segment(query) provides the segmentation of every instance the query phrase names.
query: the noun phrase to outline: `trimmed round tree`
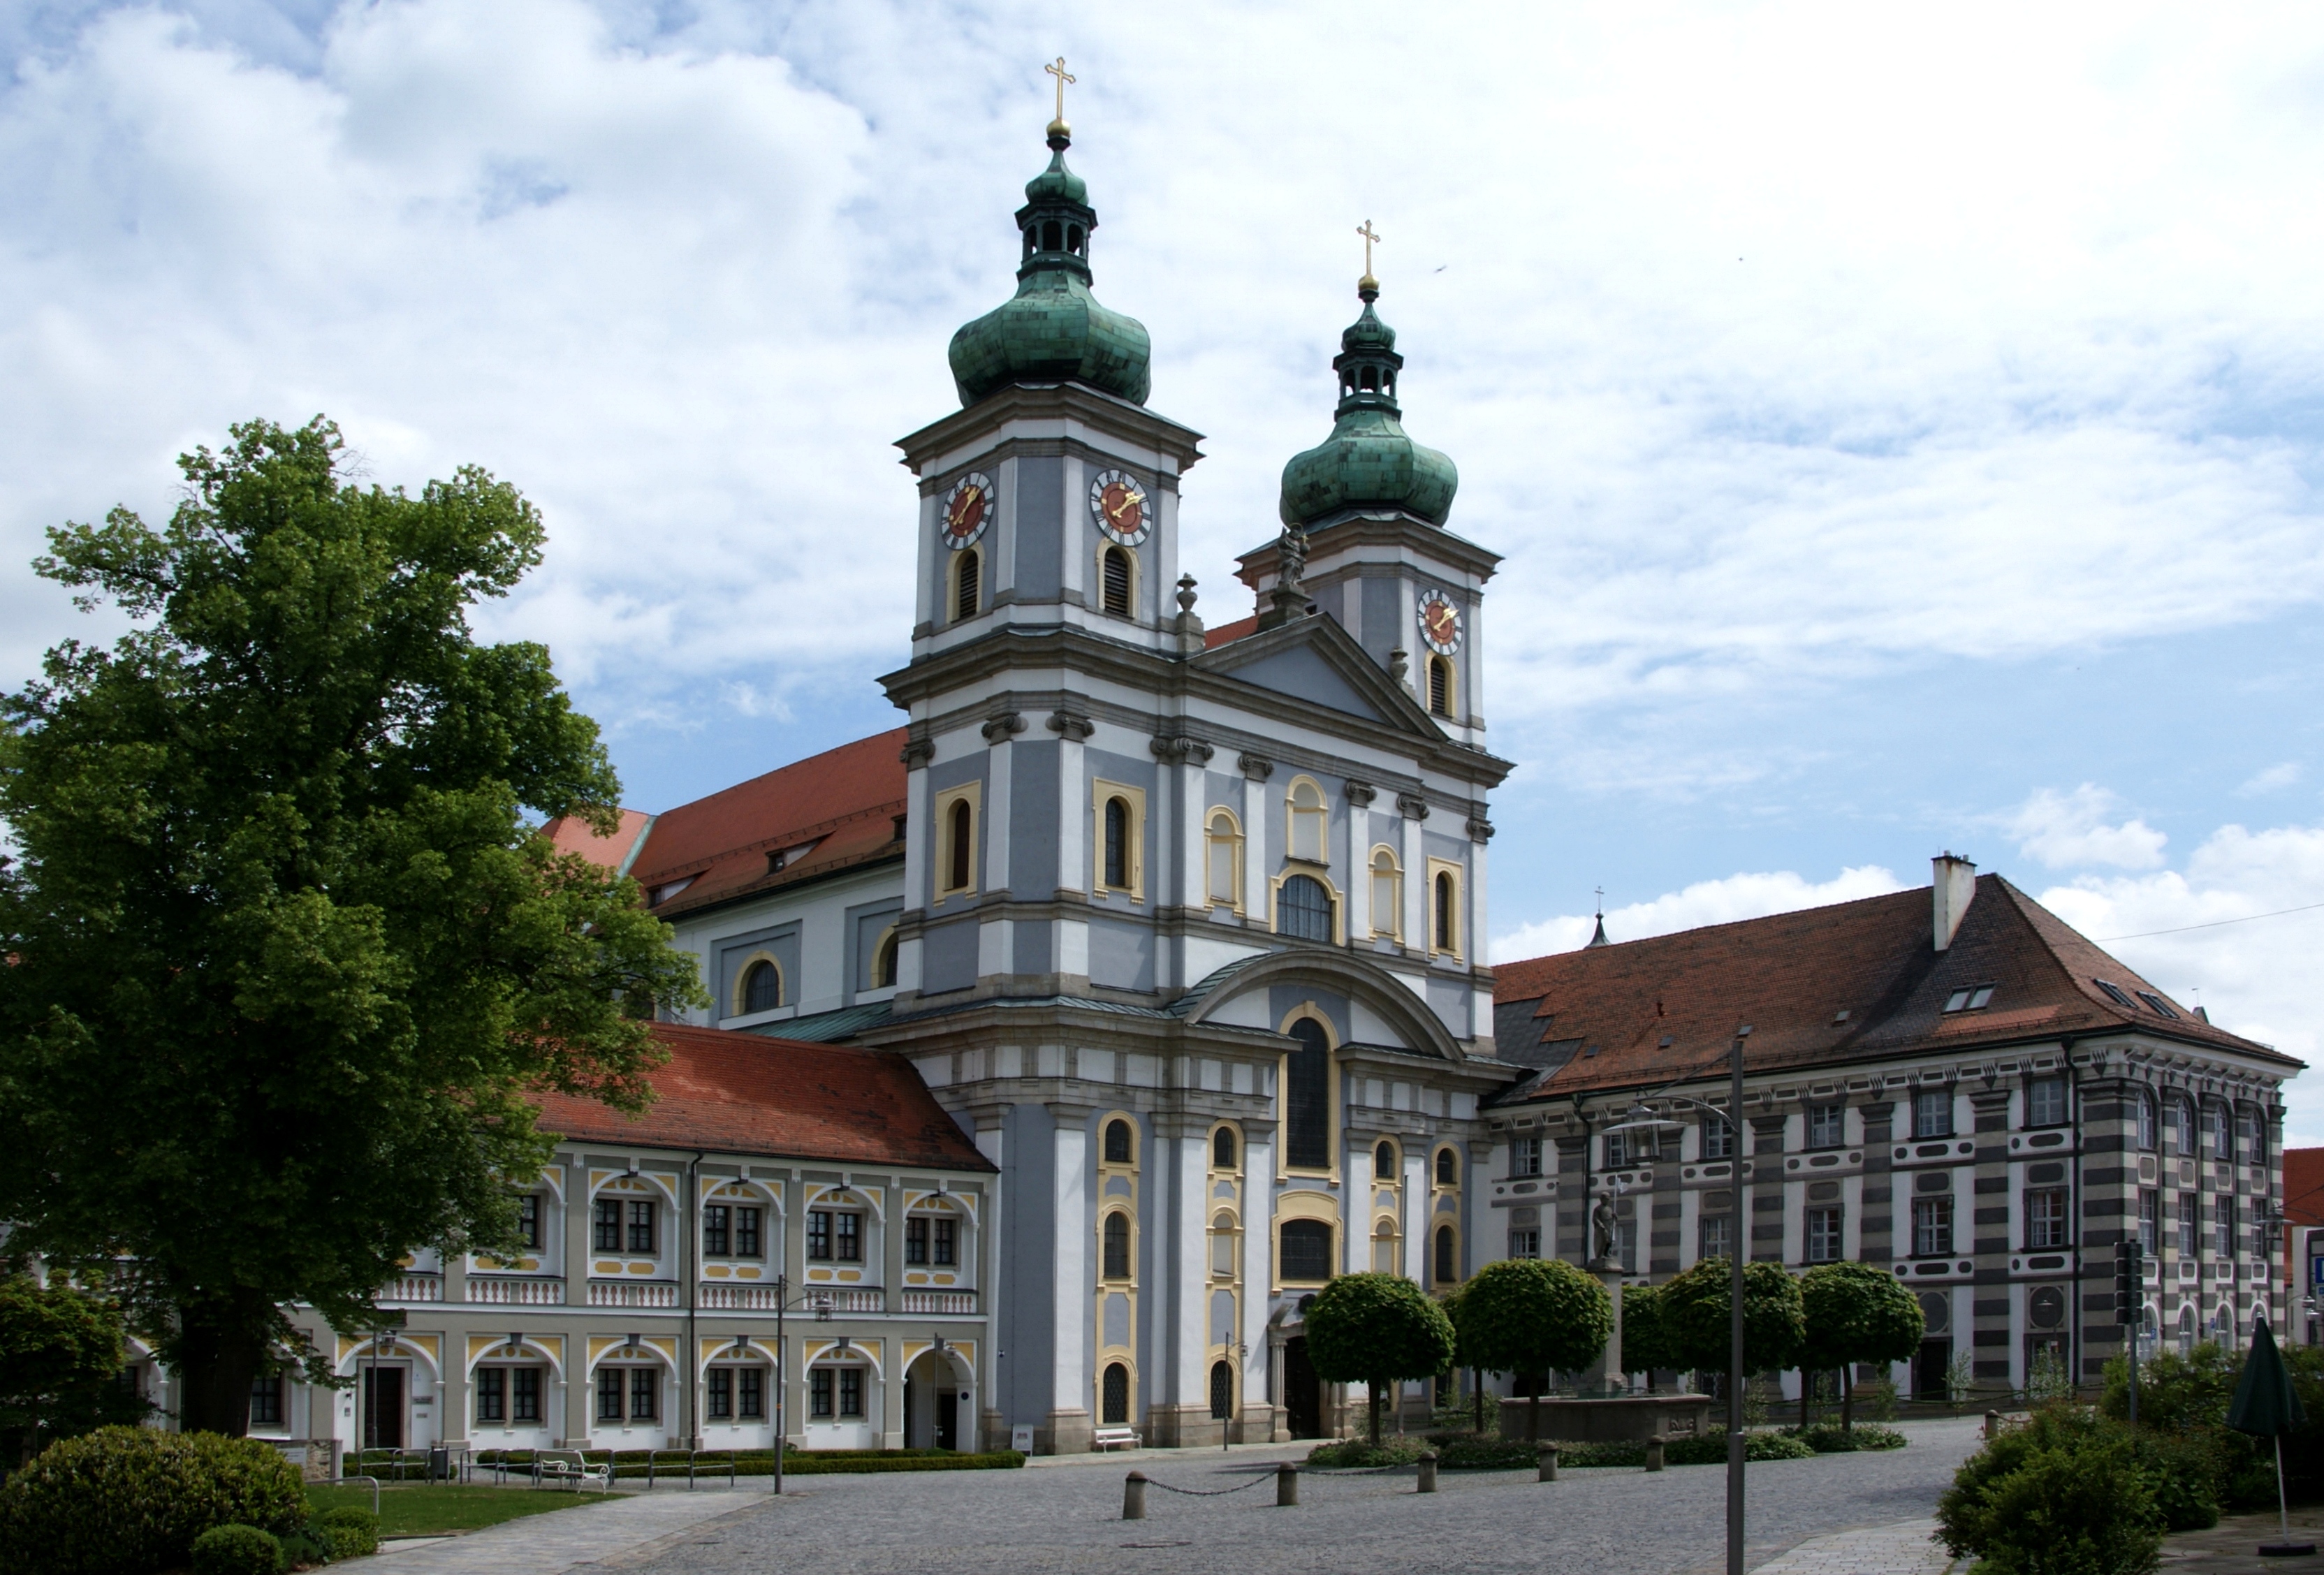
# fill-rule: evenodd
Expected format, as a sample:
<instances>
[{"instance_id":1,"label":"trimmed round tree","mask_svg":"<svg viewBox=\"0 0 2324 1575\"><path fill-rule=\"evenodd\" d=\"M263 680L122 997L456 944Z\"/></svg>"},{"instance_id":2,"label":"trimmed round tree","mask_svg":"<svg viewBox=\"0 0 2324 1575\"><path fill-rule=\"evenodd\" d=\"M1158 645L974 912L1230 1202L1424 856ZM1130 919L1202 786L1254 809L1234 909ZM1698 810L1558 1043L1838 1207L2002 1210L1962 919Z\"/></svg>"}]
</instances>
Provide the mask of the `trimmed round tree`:
<instances>
[{"instance_id":1,"label":"trimmed round tree","mask_svg":"<svg viewBox=\"0 0 2324 1575\"><path fill-rule=\"evenodd\" d=\"M1810 1373L1863 1363L1892 1363L1912 1359L1924 1334L1924 1317L1914 1297L1883 1267L1860 1262L1839 1262L1810 1268L1799 1282L1806 1327L1802 1358L1803 1426L1806 1425ZM1842 1428L1852 1428L1852 1386L1842 1374Z\"/></svg>"},{"instance_id":2,"label":"trimmed round tree","mask_svg":"<svg viewBox=\"0 0 2324 1575\"><path fill-rule=\"evenodd\" d=\"M1626 1285L1621 1294L1622 1354L1627 1371L1647 1373L1649 1393L1653 1391L1653 1373L1658 1369L1678 1368L1686 1365L1671 1344L1660 1288L1648 1285Z\"/></svg>"},{"instance_id":3,"label":"trimmed round tree","mask_svg":"<svg viewBox=\"0 0 2324 1575\"><path fill-rule=\"evenodd\" d=\"M1338 1276L1328 1282L1304 1315L1309 1359L1318 1376L1331 1382L1365 1382L1369 1388L1370 1437L1376 1445L1380 1438L1380 1400L1393 1384L1433 1378L1452 1367L1456 1356L1454 1331L1443 1310L1412 1281L1389 1274L1360 1273Z\"/></svg>"},{"instance_id":4,"label":"trimmed round tree","mask_svg":"<svg viewBox=\"0 0 2324 1575\"><path fill-rule=\"evenodd\" d=\"M1681 1366L1702 1371L1729 1373L1730 1358L1729 1285L1732 1262L1724 1257L1702 1260L1659 1288L1665 1338ZM1745 1274L1745 1373L1781 1370L1796 1365L1806 1332L1800 1282L1776 1263L1748 1264Z\"/></svg>"},{"instance_id":5,"label":"trimmed round tree","mask_svg":"<svg viewBox=\"0 0 2324 1575\"><path fill-rule=\"evenodd\" d=\"M1613 1308L1606 1288L1594 1277L1562 1260L1508 1259L1487 1265L1463 1287L1456 1307L1462 1358L1483 1368L1525 1377L1532 1391L1527 1417L1527 1439L1539 1437L1539 1399L1542 1378L1551 1371L1585 1368L1601 1354L1613 1331Z\"/></svg>"}]
</instances>

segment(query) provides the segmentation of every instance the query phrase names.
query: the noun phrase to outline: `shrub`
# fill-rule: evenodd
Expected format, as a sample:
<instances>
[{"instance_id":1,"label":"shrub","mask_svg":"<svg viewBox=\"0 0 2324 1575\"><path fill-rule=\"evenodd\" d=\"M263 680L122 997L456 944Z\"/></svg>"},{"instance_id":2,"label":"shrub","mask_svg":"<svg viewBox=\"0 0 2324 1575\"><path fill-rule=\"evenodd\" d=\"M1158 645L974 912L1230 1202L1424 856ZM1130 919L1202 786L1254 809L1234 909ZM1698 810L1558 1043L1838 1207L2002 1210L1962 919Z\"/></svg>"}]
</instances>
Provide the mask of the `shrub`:
<instances>
[{"instance_id":1,"label":"shrub","mask_svg":"<svg viewBox=\"0 0 2324 1575\"><path fill-rule=\"evenodd\" d=\"M1529 1442L1471 1437L1452 1440L1439 1445L1440 1467L1449 1469L1532 1469L1536 1463L1538 1444Z\"/></svg>"},{"instance_id":2,"label":"shrub","mask_svg":"<svg viewBox=\"0 0 2324 1575\"><path fill-rule=\"evenodd\" d=\"M1666 1465L1722 1464L1727 1460L1728 1442L1724 1433L1711 1432L1691 1438L1675 1439L1666 1443L1665 1454ZM1784 1432L1757 1432L1746 1433L1745 1460L1756 1462L1812 1458L1816 1451L1801 1439Z\"/></svg>"},{"instance_id":3,"label":"shrub","mask_svg":"<svg viewBox=\"0 0 2324 1575\"><path fill-rule=\"evenodd\" d=\"M365 1556L378 1552L379 1518L371 1512L355 1506L341 1506L325 1511L310 1519L309 1531L328 1538L332 1558L339 1560Z\"/></svg>"},{"instance_id":4,"label":"shrub","mask_svg":"<svg viewBox=\"0 0 2324 1575\"><path fill-rule=\"evenodd\" d=\"M1906 1447L1907 1441L1904 1435L1894 1429L1868 1423L1849 1428L1823 1424L1814 1425L1803 1430L1789 1430L1788 1434L1805 1443L1816 1453L1887 1450Z\"/></svg>"},{"instance_id":5,"label":"shrub","mask_svg":"<svg viewBox=\"0 0 2324 1575\"><path fill-rule=\"evenodd\" d=\"M2214 1474L2200 1441L2139 1433L2075 1407L2058 1405L2037 1410L2024 1424L2006 1429L1961 1467L1938 1505L1938 1538L1957 1556L1976 1554L1994 1575L2135 1575L2154 1568L2161 1531L2216 1523L2217 1507L2207 1497Z\"/></svg>"},{"instance_id":6,"label":"shrub","mask_svg":"<svg viewBox=\"0 0 2324 1575\"><path fill-rule=\"evenodd\" d=\"M0 1567L24 1575L134 1575L189 1561L196 1538L214 1527L240 1524L270 1533L295 1532L306 1521L307 1503L298 1470L265 1443L205 1433L181 1434L134 1427L110 1427L51 1445L0 1488Z\"/></svg>"},{"instance_id":7,"label":"shrub","mask_svg":"<svg viewBox=\"0 0 2324 1575\"><path fill-rule=\"evenodd\" d=\"M283 1570L329 1564L337 1557L328 1533L318 1533L311 1524L308 1529L290 1533L275 1538L279 1555L277 1568Z\"/></svg>"},{"instance_id":8,"label":"shrub","mask_svg":"<svg viewBox=\"0 0 2324 1575\"><path fill-rule=\"evenodd\" d=\"M1434 1446L1418 1436L1388 1437L1375 1444L1360 1439L1323 1443L1309 1452L1306 1463L1323 1469L1354 1469L1408 1465L1416 1462L1423 1452Z\"/></svg>"},{"instance_id":9,"label":"shrub","mask_svg":"<svg viewBox=\"0 0 2324 1575\"><path fill-rule=\"evenodd\" d=\"M211 1527L194 1539L190 1552L192 1575L275 1575L281 1557L275 1537L254 1526L231 1524Z\"/></svg>"},{"instance_id":10,"label":"shrub","mask_svg":"<svg viewBox=\"0 0 2324 1575\"><path fill-rule=\"evenodd\" d=\"M2225 1414L2240 1375L2244 1357L2207 1340L2184 1356L2168 1350L2141 1364L2139 1420L2142 1432L2151 1429L2165 1436L2200 1437L2217 1462L2215 1497L2221 1505L2251 1509L2273 1508L2276 1496L2273 1442L2226 1430ZM2286 1494L2296 1502L2324 1497L2324 1348L2286 1344L2279 1348L2310 1420L2282 1440ZM2127 1413L2127 1371L2120 1358L2107 1363L2102 1408L2108 1417L2124 1418Z\"/></svg>"}]
</instances>

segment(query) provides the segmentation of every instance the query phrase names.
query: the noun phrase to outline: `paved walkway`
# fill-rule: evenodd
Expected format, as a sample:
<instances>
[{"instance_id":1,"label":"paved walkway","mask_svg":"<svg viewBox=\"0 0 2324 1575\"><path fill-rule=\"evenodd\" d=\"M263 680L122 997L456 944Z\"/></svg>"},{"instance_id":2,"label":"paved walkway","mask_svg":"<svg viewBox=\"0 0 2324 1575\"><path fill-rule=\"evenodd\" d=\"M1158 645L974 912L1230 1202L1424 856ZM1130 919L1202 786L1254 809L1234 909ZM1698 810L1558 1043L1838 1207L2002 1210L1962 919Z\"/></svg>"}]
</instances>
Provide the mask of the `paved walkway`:
<instances>
[{"instance_id":1,"label":"paved walkway","mask_svg":"<svg viewBox=\"0 0 2324 1575\"><path fill-rule=\"evenodd\" d=\"M1752 1575L1945 1575L1955 1567L1950 1555L1931 1539L1935 1521L1924 1518L1812 1537L1775 1560L1757 1566Z\"/></svg>"},{"instance_id":2,"label":"paved walkway","mask_svg":"<svg viewBox=\"0 0 2324 1575\"><path fill-rule=\"evenodd\" d=\"M2263 1559L2256 1553L2259 1544L2277 1543L2281 1534L2277 1513L2226 1515L2218 1526L2208 1531L2176 1534L2166 1539L2162 1554L2162 1575L2255 1575L2260 1571L2287 1572L2324 1570L2324 1554ZM2292 1542L2324 1545L2324 1506L2293 1506L2289 1516Z\"/></svg>"},{"instance_id":3,"label":"paved walkway","mask_svg":"<svg viewBox=\"0 0 2324 1575\"><path fill-rule=\"evenodd\" d=\"M581 1565L615 1567L649 1561L669 1545L704 1534L723 1515L753 1514L771 1502L765 1482L752 1489L747 1478L738 1489L664 1489L653 1493L617 1494L612 1502L527 1516L462 1535L394 1547L346 1567L361 1575L560 1575Z\"/></svg>"}]
</instances>

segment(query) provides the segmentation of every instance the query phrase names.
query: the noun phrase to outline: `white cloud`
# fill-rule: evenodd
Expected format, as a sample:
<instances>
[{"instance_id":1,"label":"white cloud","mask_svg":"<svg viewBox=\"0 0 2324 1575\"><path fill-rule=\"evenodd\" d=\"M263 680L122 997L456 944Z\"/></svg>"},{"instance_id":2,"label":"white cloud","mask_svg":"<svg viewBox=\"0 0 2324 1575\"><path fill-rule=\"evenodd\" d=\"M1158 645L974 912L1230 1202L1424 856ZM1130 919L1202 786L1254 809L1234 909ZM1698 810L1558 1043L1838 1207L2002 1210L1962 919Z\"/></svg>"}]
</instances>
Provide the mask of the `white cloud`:
<instances>
[{"instance_id":1,"label":"white cloud","mask_svg":"<svg viewBox=\"0 0 2324 1575\"><path fill-rule=\"evenodd\" d=\"M1605 913L1605 923L1609 941L1630 941L1697 927L1854 900L1901 889L1904 884L1886 867L1848 867L1830 881L1812 882L1793 871L1741 872L1724 879L1702 881L1641 903L1620 906ZM1494 939L1489 952L1497 963L1581 948L1590 941L1596 923L1592 915L1567 915L1528 925Z\"/></svg>"},{"instance_id":2,"label":"white cloud","mask_svg":"<svg viewBox=\"0 0 2324 1575\"><path fill-rule=\"evenodd\" d=\"M2184 870L2110 878L2089 876L2041 892L2039 900L2175 998L2190 1004L2200 999L2218 1025L2312 1062L2319 1050L2319 954L2324 954L2324 910L2309 906L2324 900L2324 826L2288 826L2255 831L2230 824L2216 832L2188 857ZM2310 1073L2289 1085L2289 1142L2324 1144L2324 1083ZM2216 923L2305 907L2246 923Z\"/></svg>"},{"instance_id":3,"label":"white cloud","mask_svg":"<svg viewBox=\"0 0 2324 1575\"><path fill-rule=\"evenodd\" d=\"M2086 782L2068 795L2046 788L2037 790L2001 823L2024 854L2052 869L2104 865L2125 869L2145 869L2161 865L2167 835L2135 817L2109 825L2106 818L2122 807L2115 794Z\"/></svg>"},{"instance_id":4,"label":"white cloud","mask_svg":"<svg viewBox=\"0 0 2324 1575\"><path fill-rule=\"evenodd\" d=\"M2302 778L2303 768L2300 763L2287 761L2267 768L2255 774L2236 790L2239 796L2255 797L2275 792L2297 784Z\"/></svg>"}]
</instances>

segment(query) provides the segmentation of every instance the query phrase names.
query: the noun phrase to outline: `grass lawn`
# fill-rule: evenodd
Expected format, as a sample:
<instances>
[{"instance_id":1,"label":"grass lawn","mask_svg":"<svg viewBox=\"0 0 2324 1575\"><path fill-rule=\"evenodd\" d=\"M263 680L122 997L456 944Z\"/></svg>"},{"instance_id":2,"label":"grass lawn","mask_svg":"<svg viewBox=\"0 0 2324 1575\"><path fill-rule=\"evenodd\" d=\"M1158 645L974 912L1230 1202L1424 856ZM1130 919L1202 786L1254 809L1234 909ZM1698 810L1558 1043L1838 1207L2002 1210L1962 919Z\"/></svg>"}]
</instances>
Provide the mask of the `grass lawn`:
<instances>
[{"instance_id":1,"label":"grass lawn","mask_svg":"<svg viewBox=\"0 0 2324 1575\"><path fill-rule=\"evenodd\" d=\"M433 1534L481 1528L523 1516L603 1502L607 1495L556 1488L509 1488L478 1485L383 1483L380 1496L381 1535L389 1537ZM371 1506L371 1488L367 1484L308 1487L309 1501L316 1511L349 1504L368 1510Z\"/></svg>"}]
</instances>

